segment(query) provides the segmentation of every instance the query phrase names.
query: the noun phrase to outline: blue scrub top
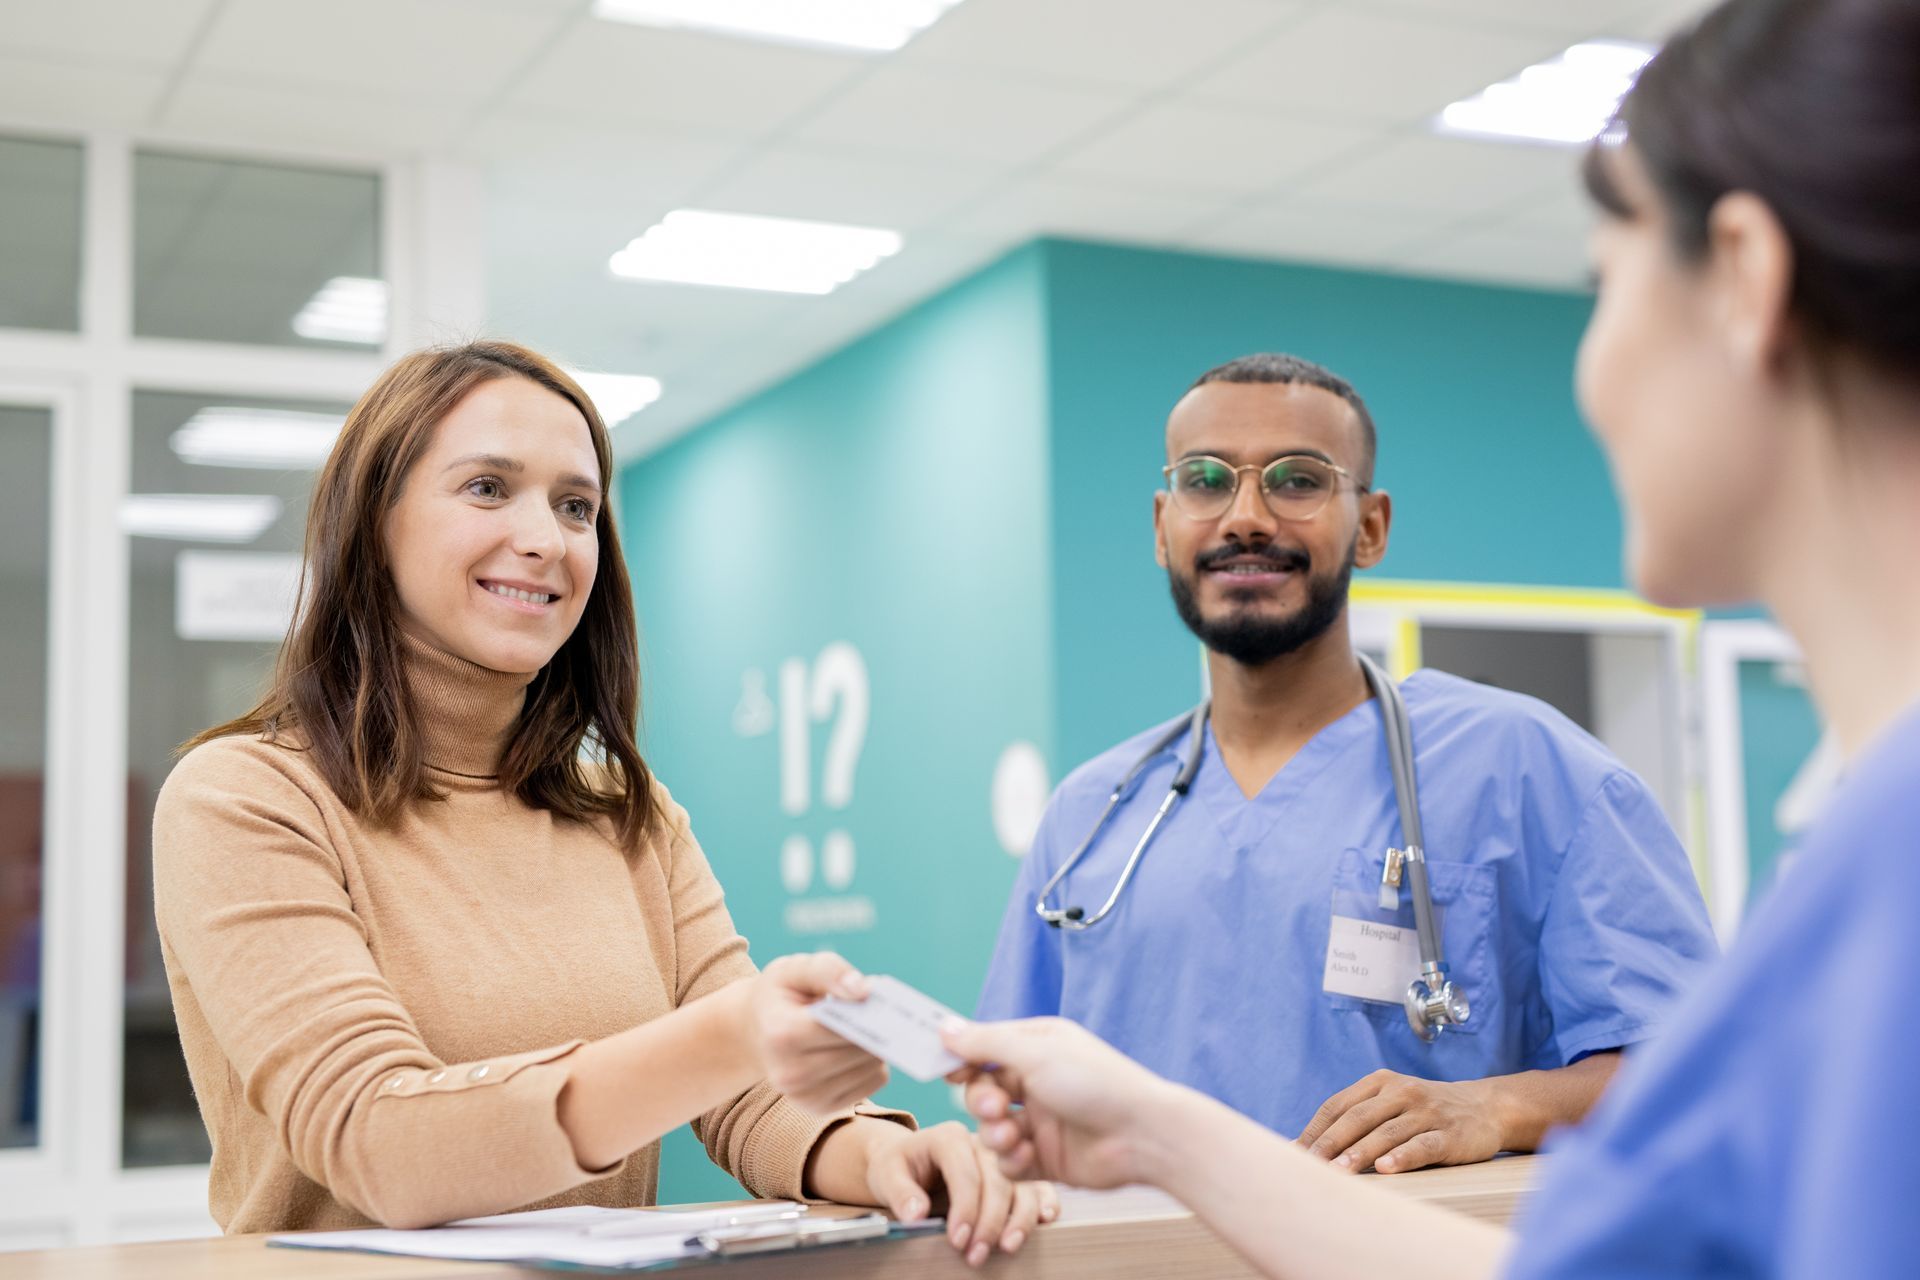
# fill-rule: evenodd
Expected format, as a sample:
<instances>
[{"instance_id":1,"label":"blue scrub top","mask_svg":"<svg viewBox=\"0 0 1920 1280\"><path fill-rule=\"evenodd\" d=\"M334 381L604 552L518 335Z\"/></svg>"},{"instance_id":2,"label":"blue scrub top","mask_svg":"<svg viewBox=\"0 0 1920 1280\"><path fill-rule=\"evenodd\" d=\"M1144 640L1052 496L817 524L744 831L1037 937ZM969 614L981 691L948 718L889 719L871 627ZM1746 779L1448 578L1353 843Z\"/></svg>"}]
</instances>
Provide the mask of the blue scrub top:
<instances>
[{"instance_id":1,"label":"blue scrub top","mask_svg":"<svg viewBox=\"0 0 1920 1280\"><path fill-rule=\"evenodd\" d=\"M1520 1277L1810 1276L1871 1277L1920 1275L1920 1217L1914 1143L1920 1136L1920 1019L1913 996L1914 935L1920 916L1920 712L1911 713L1856 764L1800 847L1801 853L1750 917L1727 960L1686 1004L1666 1038L1628 1063L1585 1127L1556 1142L1544 1183L1525 1211L1511 1274Z\"/></svg>"},{"instance_id":2,"label":"blue scrub top","mask_svg":"<svg viewBox=\"0 0 1920 1280\"><path fill-rule=\"evenodd\" d=\"M1299 1133L1323 1101L1377 1068L1449 1081L1566 1065L1591 1052L1633 1044L1652 1035L1716 949L1689 861L1648 789L1590 736L1541 701L1423 669L1403 683L1413 734L1432 890L1451 974L1471 1002L1471 1019L1427 1045L1411 1034L1400 1006L1325 993L1322 984L1332 914L1413 927L1408 892L1396 910L1380 910L1378 892L1386 849L1403 845L1378 703L1371 699L1319 733L1251 800L1246 799L1222 764L1209 731L1190 794L1173 808L1111 915L1085 933L1050 928L1033 913L1037 892L1087 835L1117 784L1168 724L1125 742L1072 773L1053 795L1010 899L976 1016L985 1019L1063 1014L1160 1074L1205 1092L1287 1136ZM1165 793L1188 743L1184 735L1146 768L1095 845L1057 891L1054 903L1098 910Z\"/></svg>"}]
</instances>

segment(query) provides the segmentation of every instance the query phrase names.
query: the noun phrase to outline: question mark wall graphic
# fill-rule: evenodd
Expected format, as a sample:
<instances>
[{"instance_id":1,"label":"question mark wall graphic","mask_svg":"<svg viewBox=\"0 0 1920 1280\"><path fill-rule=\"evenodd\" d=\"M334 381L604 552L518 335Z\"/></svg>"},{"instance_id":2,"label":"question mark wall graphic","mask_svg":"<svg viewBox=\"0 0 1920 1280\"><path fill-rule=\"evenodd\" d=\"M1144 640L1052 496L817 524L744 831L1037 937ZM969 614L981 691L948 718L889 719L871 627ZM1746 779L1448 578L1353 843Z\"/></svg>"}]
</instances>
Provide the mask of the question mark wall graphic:
<instances>
[{"instance_id":1,"label":"question mark wall graphic","mask_svg":"<svg viewBox=\"0 0 1920 1280\"><path fill-rule=\"evenodd\" d=\"M813 726L830 723L818 786L818 802L828 811L843 815L854 799L857 767L864 745L870 717L870 687L865 662L853 644L837 642L827 645L810 664L802 658L789 658L779 665L776 719L778 731L780 808L790 818L799 819L811 811L816 800L812 756ZM851 833L837 821L817 850L805 833L795 832L784 839L779 858L780 879L790 894L801 895L812 889L816 876L826 889L838 893L850 887L857 867L856 847ZM788 922L798 932L872 927L872 905L863 899L846 901L843 909L788 911Z\"/></svg>"}]
</instances>

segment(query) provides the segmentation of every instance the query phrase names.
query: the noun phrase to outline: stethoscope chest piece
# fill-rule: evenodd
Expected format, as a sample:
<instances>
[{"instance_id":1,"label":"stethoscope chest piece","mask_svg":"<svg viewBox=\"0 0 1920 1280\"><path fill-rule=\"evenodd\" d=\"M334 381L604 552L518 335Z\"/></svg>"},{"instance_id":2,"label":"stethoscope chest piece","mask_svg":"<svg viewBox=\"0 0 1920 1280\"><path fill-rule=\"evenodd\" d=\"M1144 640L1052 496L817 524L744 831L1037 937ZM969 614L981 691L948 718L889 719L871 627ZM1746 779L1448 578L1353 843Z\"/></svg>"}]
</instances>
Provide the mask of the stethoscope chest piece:
<instances>
[{"instance_id":1,"label":"stethoscope chest piece","mask_svg":"<svg viewBox=\"0 0 1920 1280\"><path fill-rule=\"evenodd\" d=\"M1445 1027L1464 1024L1470 1016L1470 1006L1466 996L1446 975L1442 969L1424 973L1409 984L1403 1003L1405 1013L1410 1029L1421 1041L1432 1042Z\"/></svg>"}]
</instances>

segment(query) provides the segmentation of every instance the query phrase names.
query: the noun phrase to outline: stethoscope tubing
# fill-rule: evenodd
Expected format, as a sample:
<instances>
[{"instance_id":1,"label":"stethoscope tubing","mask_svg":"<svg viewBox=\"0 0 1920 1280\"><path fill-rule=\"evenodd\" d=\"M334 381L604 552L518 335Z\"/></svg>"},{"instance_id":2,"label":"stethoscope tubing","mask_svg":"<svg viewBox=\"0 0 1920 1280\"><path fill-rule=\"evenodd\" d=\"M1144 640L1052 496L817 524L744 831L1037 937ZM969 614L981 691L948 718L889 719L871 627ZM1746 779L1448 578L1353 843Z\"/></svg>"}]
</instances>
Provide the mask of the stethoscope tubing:
<instances>
[{"instance_id":1,"label":"stethoscope tubing","mask_svg":"<svg viewBox=\"0 0 1920 1280\"><path fill-rule=\"evenodd\" d=\"M1035 912L1050 925L1075 931L1086 931L1107 917L1127 888L1153 838L1179 800L1186 795L1199 768L1211 700L1205 700L1156 738L1116 785L1098 819L1078 847L1043 886L1035 902ZM1410 723L1403 697L1390 678L1364 653L1355 653L1368 684L1379 704L1402 832L1406 842L1405 867L1414 912L1423 976L1445 977L1446 966L1427 873ZM1189 739L1185 755L1163 801L1129 856L1110 894L1091 917L1077 907L1052 908L1047 905L1054 891L1093 846L1134 784L1155 759L1183 735Z\"/></svg>"}]
</instances>

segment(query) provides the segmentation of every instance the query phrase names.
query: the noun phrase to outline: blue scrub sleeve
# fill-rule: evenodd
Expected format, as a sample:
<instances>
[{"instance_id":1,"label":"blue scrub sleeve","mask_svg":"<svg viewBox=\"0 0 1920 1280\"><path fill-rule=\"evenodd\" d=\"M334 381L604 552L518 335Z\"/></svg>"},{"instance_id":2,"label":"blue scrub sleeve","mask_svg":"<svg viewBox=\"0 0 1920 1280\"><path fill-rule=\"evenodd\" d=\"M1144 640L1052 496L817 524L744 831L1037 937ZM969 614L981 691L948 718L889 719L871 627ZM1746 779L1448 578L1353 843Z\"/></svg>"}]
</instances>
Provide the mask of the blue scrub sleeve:
<instances>
[{"instance_id":1,"label":"blue scrub sleeve","mask_svg":"<svg viewBox=\"0 0 1920 1280\"><path fill-rule=\"evenodd\" d=\"M1609 776L1590 801L1563 856L1542 924L1539 946L1541 994L1551 1016L1551 1030L1536 1050L1536 1068L1563 1067L1593 1052L1624 1047L1651 1037L1681 998L1693 989L1717 950L1703 900L1687 856L1650 791L1636 776L1621 770Z\"/></svg>"},{"instance_id":2,"label":"blue scrub sleeve","mask_svg":"<svg viewBox=\"0 0 1920 1280\"><path fill-rule=\"evenodd\" d=\"M1525 1280L1687 1276L1875 1277L1912 1276L1920 1253L1920 1213L1915 1213L1912 1138L1920 1129L1920 1094L1911 1081L1920 1052L1920 1023L1909 1015L1913 921L1919 916L1920 804L1920 716L1854 765L1853 779L1829 804L1794 866L1751 915L1724 966L1692 999L1669 1033L1629 1062L1587 1125L1560 1138L1542 1185L1524 1214L1510 1274Z\"/></svg>"},{"instance_id":3,"label":"blue scrub sleeve","mask_svg":"<svg viewBox=\"0 0 1920 1280\"><path fill-rule=\"evenodd\" d=\"M1060 1012L1062 985L1061 933L1041 920L1033 909L1039 891L1058 865L1056 847L1061 808L1058 794L1045 811L1031 847L1024 858L1005 911L994 952L975 1014L979 1021L1056 1015Z\"/></svg>"}]
</instances>

